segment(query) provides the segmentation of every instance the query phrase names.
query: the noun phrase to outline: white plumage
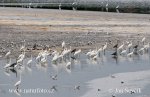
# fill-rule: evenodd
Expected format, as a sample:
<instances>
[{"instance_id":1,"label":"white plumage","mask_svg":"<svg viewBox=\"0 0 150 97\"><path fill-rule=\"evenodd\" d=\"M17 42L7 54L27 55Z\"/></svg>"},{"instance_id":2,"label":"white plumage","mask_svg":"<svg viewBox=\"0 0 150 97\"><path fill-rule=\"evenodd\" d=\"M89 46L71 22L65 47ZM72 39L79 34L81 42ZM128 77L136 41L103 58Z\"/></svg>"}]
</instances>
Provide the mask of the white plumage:
<instances>
[{"instance_id":1,"label":"white plumage","mask_svg":"<svg viewBox=\"0 0 150 97\"><path fill-rule=\"evenodd\" d=\"M65 48L66 46L65 42L63 40L62 44L62 48Z\"/></svg>"},{"instance_id":2,"label":"white plumage","mask_svg":"<svg viewBox=\"0 0 150 97\"><path fill-rule=\"evenodd\" d=\"M103 51L105 51L107 47L107 42L103 47Z\"/></svg>"},{"instance_id":3,"label":"white plumage","mask_svg":"<svg viewBox=\"0 0 150 97\"><path fill-rule=\"evenodd\" d=\"M6 57L8 57L11 53L11 51L8 51L5 56Z\"/></svg>"},{"instance_id":4,"label":"white plumage","mask_svg":"<svg viewBox=\"0 0 150 97\"><path fill-rule=\"evenodd\" d=\"M67 69L71 69L71 62L67 62L66 67Z\"/></svg>"},{"instance_id":5,"label":"white plumage","mask_svg":"<svg viewBox=\"0 0 150 97\"><path fill-rule=\"evenodd\" d=\"M133 52L129 53L128 52L127 56L130 57L133 55Z\"/></svg>"},{"instance_id":6,"label":"white plumage","mask_svg":"<svg viewBox=\"0 0 150 97\"><path fill-rule=\"evenodd\" d=\"M31 64L32 63L32 59L30 59L27 63L27 65Z\"/></svg>"},{"instance_id":7,"label":"white plumage","mask_svg":"<svg viewBox=\"0 0 150 97\"><path fill-rule=\"evenodd\" d=\"M130 42L127 47L130 48L132 47L132 42Z\"/></svg>"},{"instance_id":8,"label":"white plumage","mask_svg":"<svg viewBox=\"0 0 150 97\"><path fill-rule=\"evenodd\" d=\"M142 42L145 42L146 38L144 37L143 36Z\"/></svg>"},{"instance_id":9,"label":"white plumage","mask_svg":"<svg viewBox=\"0 0 150 97\"><path fill-rule=\"evenodd\" d=\"M74 54L74 56L75 56L81 53L81 49L77 50Z\"/></svg>"},{"instance_id":10,"label":"white plumage","mask_svg":"<svg viewBox=\"0 0 150 97\"><path fill-rule=\"evenodd\" d=\"M119 46L117 50L122 50L124 46L124 42L120 47Z\"/></svg>"},{"instance_id":11,"label":"white plumage","mask_svg":"<svg viewBox=\"0 0 150 97\"><path fill-rule=\"evenodd\" d=\"M21 83L21 73L20 76L20 80L15 83L14 85L15 87L19 87L19 86Z\"/></svg>"},{"instance_id":12,"label":"white plumage","mask_svg":"<svg viewBox=\"0 0 150 97\"><path fill-rule=\"evenodd\" d=\"M122 50L122 52L120 54L122 55L127 54L127 50Z\"/></svg>"}]
</instances>

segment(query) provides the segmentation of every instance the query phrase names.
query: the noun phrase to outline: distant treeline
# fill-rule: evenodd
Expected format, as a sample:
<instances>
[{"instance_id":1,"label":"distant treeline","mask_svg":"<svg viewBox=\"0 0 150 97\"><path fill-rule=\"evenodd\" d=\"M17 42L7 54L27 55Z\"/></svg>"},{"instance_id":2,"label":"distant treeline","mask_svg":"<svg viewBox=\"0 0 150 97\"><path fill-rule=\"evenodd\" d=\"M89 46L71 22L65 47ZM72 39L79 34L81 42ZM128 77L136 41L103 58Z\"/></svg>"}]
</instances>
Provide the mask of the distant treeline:
<instances>
[{"instance_id":1,"label":"distant treeline","mask_svg":"<svg viewBox=\"0 0 150 97\"><path fill-rule=\"evenodd\" d=\"M61 9L72 9L74 8L78 10L89 10L100 11L104 11L115 12L117 9L120 12L125 12L142 13L150 13L150 0L0 0L0 5L1 7L4 3L5 5L2 6L14 7L23 7L40 8L54 8L56 9L61 7ZM5 4L6 3L17 3L15 4L8 4L10 5ZM29 3L27 4L22 4L24 3Z\"/></svg>"}]
</instances>

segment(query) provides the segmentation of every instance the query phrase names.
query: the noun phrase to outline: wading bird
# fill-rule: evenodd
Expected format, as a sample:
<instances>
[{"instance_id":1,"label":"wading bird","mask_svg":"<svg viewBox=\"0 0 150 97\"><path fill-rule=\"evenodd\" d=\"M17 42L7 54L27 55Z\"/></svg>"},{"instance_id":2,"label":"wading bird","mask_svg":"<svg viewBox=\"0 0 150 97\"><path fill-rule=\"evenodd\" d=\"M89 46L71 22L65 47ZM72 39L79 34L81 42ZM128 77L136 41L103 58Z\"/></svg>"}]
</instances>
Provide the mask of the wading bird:
<instances>
[{"instance_id":1,"label":"wading bird","mask_svg":"<svg viewBox=\"0 0 150 97\"><path fill-rule=\"evenodd\" d=\"M65 47L66 49L66 44L63 40L62 45L63 50Z\"/></svg>"},{"instance_id":2,"label":"wading bird","mask_svg":"<svg viewBox=\"0 0 150 97\"><path fill-rule=\"evenodd\" d=\"M109 9L108 8L108 2L106 5L106 11L107 13Z\"/></svg>"},{"instance_id":3,"label":"wading bird","mask_svg":"<svg viewBox=\"0 0 150 97\"><path fill-rule=\"evenodd\" d=\"M20 84L21 84L21 74L20 72L20 77L19 81L18 81L13 85L17 88L15 89L18 89Z\"/></svg>"},{"instance_id":4,"label":"wading bird","mask_svg":"<svg viewBox=\"0 0 150 97\"><path fill-rule=\"evenodd\" d=\"M116 6L116 12L119 13L119 6L120 5Z\"/></svg>"},{"instance_id":5,"label":"wading bird","mask_svg":"<svg viewBox=\"0 0 150 97\"><path fill-rule=\"evenodd\" d=\"M105 56L105 52L107 48L107 44L109 43L105 42L107 43L103 46L102 50L103 49L104 54Z\"/></svg>"},{"instance_id":6,"label":"wading bird","mask_svg":"<svg viewBox=\"0 0 150 97\"><path fill-rule=\"evenodd\" d=\"M142 45L144 45L146 38L144 36L141 42L144 44Z\"/></svg>"},{"instance_id":7,"label":"wading bird","mask_svg":"<svg viewBox=\"0 0 150 97\"><path fill-rule=\"evenodd\" d=\"M5 55L5 57L9 57L9 56L11 53L10 49Z\"/></svg>"}]
</instances>

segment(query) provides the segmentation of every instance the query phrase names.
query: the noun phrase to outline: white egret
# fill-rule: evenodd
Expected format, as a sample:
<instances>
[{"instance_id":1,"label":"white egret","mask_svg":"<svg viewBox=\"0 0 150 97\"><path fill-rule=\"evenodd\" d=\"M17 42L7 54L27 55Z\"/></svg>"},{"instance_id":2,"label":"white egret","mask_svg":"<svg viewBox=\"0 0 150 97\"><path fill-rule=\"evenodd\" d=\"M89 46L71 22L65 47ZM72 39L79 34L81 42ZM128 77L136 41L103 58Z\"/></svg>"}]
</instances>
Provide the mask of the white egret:
<instances>
[{"instance_id":1,"label":"white egret","mask_svg":"<svg viewBox=\"0 0 150 97\"><path fill-rule=\"evenodd\" d=\"M18 58L16 59L18 59L17 62L18 63L24 62L23 61L25 57L25 49L22 54L20 54Z\"/></svg>"},{"instance_id":2,"label":"white egret","mask_svg":"<svg viewBox=\"0 0 150 97\"><path fill-rule=\"evenodd\" d=\"M4 67L5 69L11 66L11 59L10 57L9 63L7 63Z\"/></svg>"},{"instance_id":3,"label":"white egret","mask_svg":"<svg viewBox=\"0 0 150 97\"><path fill-rule=\"evenodd\" d=\"M31 56L30 60L28 60L27 65L31 64L33 59L32 58L32 53Z\"/></svg>"},{"instance_id":4,"label":"white egret","mask_svg":"<svg viewBox=\"0 0 150 97\"><path fill-rule=\"evenodd\" d=\"M20 83L21 85L21 72L20 74L20 80L15 83L14 85L18 90Z\"/></svg>"},{"instance_id":5,"label":"white egret","mask_svg":"<svg viewBox=\"0 0 150 97\"><path fill-rule=\"evenodd\" d=\"M102 50L103 49L104 54L105 56L105 51L107 48L107 44L109 43L105 42L107 43L103 46Z\"/></svg>"},{"instance_id":6,"label":"white egret","mask_svg":"<svg viewBox=\"0 0 150 97\"><path fill-rule=\"evenodd\" d=\"M62 4L60 2L59 6L59 10L61 10L61 8Z\"/></svg>"},{"instance_id":7,"label":"white egret","mask_svg":"<svg viewBox=\"0 0 150 97\"><path fill-rule=\"evenodd\" d=\"M66 44L63 40L62 45L63 50L65 47L66 49Z\"/></svg>"},{"instance_id":8,"label":"white egret","mask_svg":"<svg viewBox=\"0 0 150 97\"><path fill-rule=\"evenodd\" d=\"M117 48L117 51L122 51L122 50L124 46L124 41L123 44Z\"/></svg>"},{"instance_id":9,"label":"white egret","mask_svg":"<svg viewBox=\"0 0 150 97\"><path fill-rule=\"evenodd\" d=\"M101 49L100 47L97 51L98 56L100 56L100 54L103 50L102 46Z\"/></svg>"},{"instance_id":10,"label":"white egret","mask_svg":"<svg viewBox=\"0 0 150 97\"><path fill-rule=\"evenodd\" d=\"M127 54L127 57L129 57L133 56L135 49L134 47L133 51Z\"/></svg>"},{"instance_id":11,"label":"white egret","mask_svg":"<svg viewBox=\"0 0 150 97\"><path fill-rule=\"evenodd\" d=\"M119 13L119 5L117 5L116 8L116 12Z\"/></svg>"},{"instance_id":12,"label":"white egret","mask_svg":"<svg viewBox=\"0 0 150 97\"><path fill-rule=\"evenodd\" d=\"M127 47L129 49L129 53L132 46L132 42L130 42Z\"/></svg>"},{"instance_id":13,"label":"white egret","mask_svg":"<svg viewBox=\"0 0 150 97\"><path fill-rule=\"evenodd\" d=\"M10 49L5 55L5 57L8 57L11 53Z\"/></svg>"},{"instance_id":14,"label":"white egret","mask_svg":"<svg viewBox=\"0 0 150 97\"><path fill-rule=\"evenodd\" d=\"M150 47L150 43L149 43L145 45L144 44L144 48L147 52L148 51Z\"/></svg>"},{"instance_id":15,"label":"white egret","mask_svg":"<svg viewBox=\"0 0 150 97\"><path fill-rule=\"evenodd\" d=\"M108 2L106 5L106 10L108 13Z\"/></svg>"},{"instance_id":16,"label":"white egret","mask_svg":"<svg viewBox=\"0 0 150 97\"><path fill-rule=\"evenodd\" d=\"M144 46L144 44L146 39L147 38L143 37L141 42L143 43Z\"/></svg>"},{"instance_id":17,"label":"white egret","mask_svg":"<svg viewBox=\"0 0 150 97\"><path fill-rule=\"evenodd\" d=\"M122 50L120 54L123 55L127 54L127 49L123 50Z\"/></svg>"},{"instance_id":18,"label":"white egret","mask_svg":"<svg viewBox=\"0 0 150 97\"><path fill-rule=\"evenodd\" d=\"M139 49L139 52L143 54L145 49L144 47L143 47Z\"/></svg>"},{"instance_id":19,"label":"white egret","mask_svg":"<svg viewBox=\"0 0 150 97\"><path fill-rule=\"evenodd\" d=\"M79 50L77 50L74 54L74 56L80 56L81 50L80 48Z\"/></svg>"}]
</instances>

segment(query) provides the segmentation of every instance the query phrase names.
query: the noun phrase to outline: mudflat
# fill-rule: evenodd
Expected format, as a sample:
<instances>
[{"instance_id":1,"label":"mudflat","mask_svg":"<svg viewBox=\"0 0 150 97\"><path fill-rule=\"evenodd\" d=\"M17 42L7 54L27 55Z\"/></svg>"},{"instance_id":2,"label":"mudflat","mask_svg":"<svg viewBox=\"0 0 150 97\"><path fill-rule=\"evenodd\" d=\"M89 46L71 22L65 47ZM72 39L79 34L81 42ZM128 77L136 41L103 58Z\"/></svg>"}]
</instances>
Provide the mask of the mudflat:
<instances>
[{"instance_id":1,"label":"mudflat","mask_svg":"<svg viewBox=\"0 0 150 97\"><path fill-rule=\"evenodd\" d=\"M65 10L43 9L21 8L8 8L1 7L0 10L0 42L1 50L4 49L6 50L4 51L8 51L8 49L11 49L11 43L15 44L15 46L13 46L13 49L16 50L22 45L22 41L25 40L26 42L26 46L30 48L31 47L36 43L37 44L42 47L46 46L50 48L53 48L61 46L62 41L65 41L68 46L72 46L74 48L84 48L82 49L100 47L106 43L107 42L111 42L108 47L108 49L111 49L114 44L116 44L116 40L120 40L120 44L124 41L132 41L135 45L139 39L140 42L143 37L146 37L146 42L149 42L150 32L150 15L146 14L119 13L100 12L96 11L95 12L89 11L81 11Z\"/></svg>"}]
</instances>

